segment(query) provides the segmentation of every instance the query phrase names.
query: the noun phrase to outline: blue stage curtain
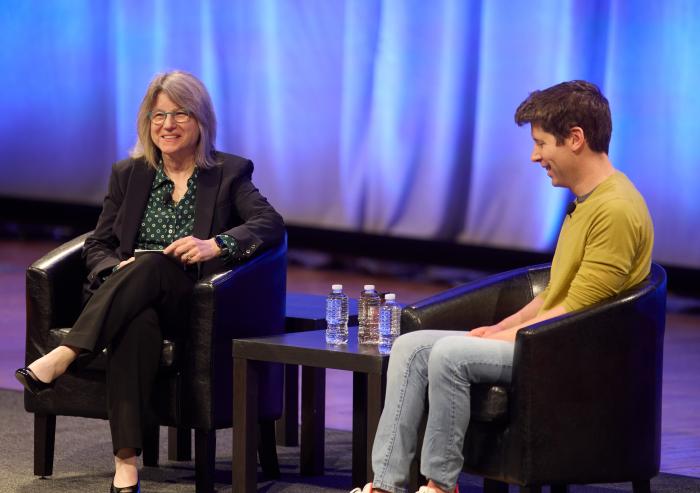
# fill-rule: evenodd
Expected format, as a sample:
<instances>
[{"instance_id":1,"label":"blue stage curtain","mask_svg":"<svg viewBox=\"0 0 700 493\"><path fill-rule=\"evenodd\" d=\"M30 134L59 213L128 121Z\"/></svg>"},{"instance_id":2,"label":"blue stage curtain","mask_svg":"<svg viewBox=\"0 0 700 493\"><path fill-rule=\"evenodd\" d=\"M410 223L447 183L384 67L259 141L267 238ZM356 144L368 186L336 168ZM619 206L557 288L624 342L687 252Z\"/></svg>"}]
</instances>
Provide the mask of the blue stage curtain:
<instances>
[{"instance_id":1,"label":"blue stage curtain","mask_svg":"<svg viewBox=\"0 0 700 493\"><path fill-rule=\"evenodd\" d=\"M99 204L106 186L110 163L126 156L135 141L135 114L152 74L179 67L202 78L212 93L219 122L217 148L251 157L256 163L255 181L291 224L540 251L552 250L570 194L565 190L552 188L543 170L529 162L531 143L528 129L513 124L514 109L531 92L567 79L587 79L599 84L611 102L614 127L610 159L637 184L647 200L656 226L656 261L700 268L700 213L698 153L694 145L700 134L700 2L643 0L628 2L609 0L385 0L238 0L51 0L0 1L0 98L5 117L0 121L2 150L0 195Z\"/></svg>"}]
</instances>

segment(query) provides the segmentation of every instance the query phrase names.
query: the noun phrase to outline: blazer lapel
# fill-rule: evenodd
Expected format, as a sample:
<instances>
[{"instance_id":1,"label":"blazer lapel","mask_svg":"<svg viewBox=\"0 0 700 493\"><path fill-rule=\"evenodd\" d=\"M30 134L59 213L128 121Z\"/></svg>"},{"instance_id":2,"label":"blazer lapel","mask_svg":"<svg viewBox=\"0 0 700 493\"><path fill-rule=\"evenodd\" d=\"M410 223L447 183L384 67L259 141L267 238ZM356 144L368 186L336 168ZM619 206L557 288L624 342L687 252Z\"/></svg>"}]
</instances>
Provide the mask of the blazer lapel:
<instances>
[{"instance_id":1,"label":"blazer lapel","mask_svg":"<svg viewBox=\"0 0 700 493\"><path fill-rule=\"evenodd\" d=\"M195 216L193 230L193 236L200 239L209 239L218 189L220 185L222 169L219 165L212 168L199 170L195 204Z\"/></svg>"},{"instance_id":2,"label":"blazer lapel","mask_svg":"<svg viewBox=\"0 0 700 493\"><path fill-rule=\"evenodd\" d=\"M155 170L151 167L141 162L135 164L131 174L124 199L125 208L123 228L121 242L121 248L125 253L132 254L139 225L142 219L147 203L152 183L155 176Z\"/></svg>"}]
</instances>

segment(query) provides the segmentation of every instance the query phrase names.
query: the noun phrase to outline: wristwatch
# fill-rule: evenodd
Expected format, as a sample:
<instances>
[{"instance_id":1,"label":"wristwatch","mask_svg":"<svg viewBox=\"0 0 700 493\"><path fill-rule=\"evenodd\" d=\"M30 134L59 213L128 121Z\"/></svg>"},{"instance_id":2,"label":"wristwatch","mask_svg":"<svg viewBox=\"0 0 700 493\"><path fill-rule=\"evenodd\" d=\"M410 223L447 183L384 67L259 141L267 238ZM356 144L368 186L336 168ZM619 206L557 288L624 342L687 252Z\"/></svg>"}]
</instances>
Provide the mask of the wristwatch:
<instances>
[{"instance_id":1,"label":"wristwatch","mask_svg":"<svg viewBox=\"0 0 700 493\"><path fill-rule=\"evenodd\" d=\"M230 252L228 247L222 236L223 235L216 235L214 239L216 244L220 249L221 250L220 255L221 256L225 256L229 254Z\"/></svg>"}]
</instances>

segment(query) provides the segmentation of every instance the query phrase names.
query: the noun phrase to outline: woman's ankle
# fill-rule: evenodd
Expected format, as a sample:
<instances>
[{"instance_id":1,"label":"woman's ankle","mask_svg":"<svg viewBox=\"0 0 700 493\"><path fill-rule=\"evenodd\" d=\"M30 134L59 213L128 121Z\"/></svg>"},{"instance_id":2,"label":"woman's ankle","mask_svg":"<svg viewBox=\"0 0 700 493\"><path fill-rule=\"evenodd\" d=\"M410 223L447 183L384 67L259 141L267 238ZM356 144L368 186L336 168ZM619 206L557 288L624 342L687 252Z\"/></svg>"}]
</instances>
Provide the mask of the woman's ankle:
<instances>
[{"instance_id":1,"label":"woman's ankle","mask_svg":"<svg viewBox=\"0 0 700 493\"><path fill-rule=\"evenodd\" d=\"M138 463L135 449L131 448L123 448L118 450L115 456L115 473L113 483L115 487L122 488L135 485L138 481Z\"/></svg>"},{"instance_id":2,"label":"woman's ankle","mask_svg":"<svg viewBox=\"0 0 700 493\"><path fill-rule=\"evenodd\" d=\"M80 349L71 346L61 345L56 348L50 353L54 358L54 372L53 379L57 378L66 372L71 363L76 359L80 352Z\"/></svg>"},{"instance_id":3,"label":"woman's ankle","mask_svg":"<svg viewBox=\"0 0 700 493\"><path fill-rule=\"evenodd\" d=\"M81 351L81 349L72 346L62 345L57 347L54 351L58 352L59 358L61 363L65 364L66 367L70 365L77 358Z\"/></svg>"}]
</instances>

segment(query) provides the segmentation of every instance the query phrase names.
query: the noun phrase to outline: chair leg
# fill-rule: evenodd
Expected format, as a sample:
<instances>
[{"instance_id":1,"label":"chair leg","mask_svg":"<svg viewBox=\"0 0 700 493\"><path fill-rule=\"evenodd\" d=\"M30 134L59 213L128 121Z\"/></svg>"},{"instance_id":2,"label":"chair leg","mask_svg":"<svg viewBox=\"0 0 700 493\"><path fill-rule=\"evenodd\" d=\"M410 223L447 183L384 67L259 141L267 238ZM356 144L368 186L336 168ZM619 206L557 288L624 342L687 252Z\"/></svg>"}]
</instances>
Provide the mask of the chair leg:
<instances>
[{"instance_id":1,"label":"chair leg","mask_svg":"<svg viewBox=\"0 0 700 493\"><path fill-rule=\"evenodd\" d=\"M143 457L143 465L147 467L158 467L159 457L159 449L160 427L156 425L144 430L142 457Z\"/></svg>"},{"instance_id":2,"label":"chair leg","mask_svg":"<svg viewBox=\"0 0 700 493\"><path fill-rule=\"evenodd\" d=\"M216 434L215 430L204 431L195 429L195 463L196 485L196 493L213 493L214 489L215 461L216 439Z\"/></svg>"},{"instance_id":3,"label":"chair leg","mask_svg":"<svg viewBox=\"0 0 700 493\"><path fill-rule=\"evenodd\" d=\"M172 461L191 461L191 450L192 446L191 439L191 428L172 427L168 427L168 459Z\"/></svg>"},{"instance_id":4,"label":"chair leg","mask_svg":"<svg viewBox=\"0 0 700 493\"><path fill-rule=\"evenodd\" d=\"M52 475L54 453L55 437L56 415L42 415L34 413L34 474L42 477Z\"/></svg>"},{"instance_id":5,"label":"chair leg","mask_svg":"<svg viewBox=\"0 0 700 493\"><path fill-rule=\"evenodd\" d=\"M261 466L264 475L270 479L279 479L280 473L276 447L275 422L270 420L264 420L259 423L258 453Z\"/></svg>"},{"instance_id":6,"label":"chair leg","mask_svg":"<svg viewBox=\"0 0 700 493\"><path fill-rule=\"evenodd\" d=\"M491 479L485 478L484 483L483 489L484 493L508 493L509 487L507 483Z\"/></svg>"},{"instance_id":7,"label":"chair leg","mask_svg":"<svg viewBox=\"0 0 700 493\"><path fill-rule=\"evenodd\" d=\"M550 485L550 492L553 493L568 493L569 489L568 485L564 484L554 484Z\"/></svg>"},{"instance_id":8,"label":"chair leg","mask_svg":"<svg viewBox=\"0 0 700 493\"><path fill-rule=\"evenodd\" d=\"M633 493L649 493L651 492L650 485L650 480L641 480L639 481L633 481Z\"/></svg>"}]
</instances>

